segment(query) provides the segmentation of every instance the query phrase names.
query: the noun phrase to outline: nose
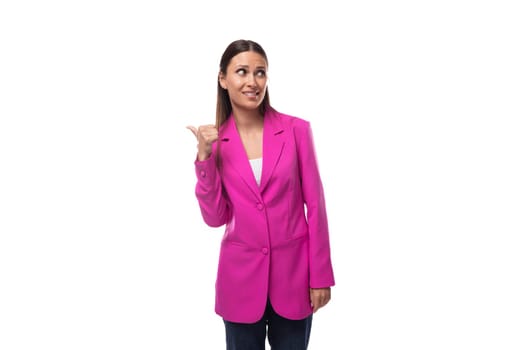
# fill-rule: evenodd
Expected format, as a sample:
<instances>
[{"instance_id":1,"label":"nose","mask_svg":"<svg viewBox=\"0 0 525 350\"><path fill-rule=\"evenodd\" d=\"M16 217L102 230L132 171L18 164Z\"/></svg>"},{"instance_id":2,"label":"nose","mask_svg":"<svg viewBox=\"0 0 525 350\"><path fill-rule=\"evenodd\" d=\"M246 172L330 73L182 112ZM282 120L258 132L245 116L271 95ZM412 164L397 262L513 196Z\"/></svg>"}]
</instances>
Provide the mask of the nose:
<instances>
[{"instance_id":1,"label":"nose","mask_svg":"<svg viewBox=\"0 0 525 350\"><path fill-rule=\"evenodd\" d=\"M256 79L256 75L254 74L249 74L248 77L248 82L247 80L248 85L252 86L256 86L257 84Z\"/></svg>"}]
</instances>

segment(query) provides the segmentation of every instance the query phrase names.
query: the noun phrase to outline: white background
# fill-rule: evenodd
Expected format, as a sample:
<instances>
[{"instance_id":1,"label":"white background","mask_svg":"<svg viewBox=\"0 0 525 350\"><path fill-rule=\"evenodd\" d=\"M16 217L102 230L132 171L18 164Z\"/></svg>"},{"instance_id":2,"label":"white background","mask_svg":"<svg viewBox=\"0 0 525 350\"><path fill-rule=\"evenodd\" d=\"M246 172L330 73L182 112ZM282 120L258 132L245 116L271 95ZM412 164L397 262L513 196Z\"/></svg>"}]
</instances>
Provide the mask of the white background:
<instances>
[{"instance_id":1,"label":"white background","mask_svg":"<svg viewBox=\"0 0 525 350\"><path fill-rule=\"evenodd\" d=\"M185 126L214 122L217 74L220 55L231 41L242 38L258 41L269 55L271 103L280 111L311 120L327 197L336 281L332 302L315 315L310 349L322 349L506 349L525 349L525 185L524 99L525 95L525 14L516 1L356 1L352 2L220 1L103 1L2 1L0 13L0 349L112 349L224 349L223 321L213 312L215 271L222 229L210 229L203 224L194 194L195 139Z\"/></svg>"}]
</instances>

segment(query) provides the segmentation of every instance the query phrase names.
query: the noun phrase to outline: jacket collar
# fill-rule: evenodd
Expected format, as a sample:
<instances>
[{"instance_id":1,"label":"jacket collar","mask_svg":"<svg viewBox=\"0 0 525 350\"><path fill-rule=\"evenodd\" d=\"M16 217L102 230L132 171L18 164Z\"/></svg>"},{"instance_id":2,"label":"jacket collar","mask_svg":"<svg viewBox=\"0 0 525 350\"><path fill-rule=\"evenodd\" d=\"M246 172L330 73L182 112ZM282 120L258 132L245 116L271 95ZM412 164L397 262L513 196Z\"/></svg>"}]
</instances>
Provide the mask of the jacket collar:
<instances>
[{"instance_id":1,"label":"jacket collar","mask_svg":"<svg viewBox=\"0 0 525 350\"><path fill-rule=\"evenodd\" d=\"M262 168L261 181L258 187L246 153L238 132L232 115L224 122L220 129L221 148L220 153L223 160L228 162L239 174L244 182L259 199L261 199L260 195L268 184L272 174L280 159L284 145L284 130L277 111L269 107L264 117L263 132L263 164Z\"/></svg>"}]
</instances>

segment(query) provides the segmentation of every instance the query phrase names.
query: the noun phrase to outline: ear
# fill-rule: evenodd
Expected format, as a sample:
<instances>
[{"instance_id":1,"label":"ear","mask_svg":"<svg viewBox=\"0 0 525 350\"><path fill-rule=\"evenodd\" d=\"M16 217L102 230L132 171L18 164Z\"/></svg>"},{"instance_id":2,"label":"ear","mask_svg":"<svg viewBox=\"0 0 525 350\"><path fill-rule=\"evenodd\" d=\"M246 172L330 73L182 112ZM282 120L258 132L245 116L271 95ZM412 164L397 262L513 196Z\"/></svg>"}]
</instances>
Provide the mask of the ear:
<instances>
[{"instance_id":1,"label":"ear","mask_svg":"<svg viewBox=\"0 0 525 350\"><path fill-rule=\"evenodd\" d=\"M220 85L223 89L227 90L227 87L225 79L225 75L221 72L219 72L218 79Z\"/></svg>"}]
</instances>

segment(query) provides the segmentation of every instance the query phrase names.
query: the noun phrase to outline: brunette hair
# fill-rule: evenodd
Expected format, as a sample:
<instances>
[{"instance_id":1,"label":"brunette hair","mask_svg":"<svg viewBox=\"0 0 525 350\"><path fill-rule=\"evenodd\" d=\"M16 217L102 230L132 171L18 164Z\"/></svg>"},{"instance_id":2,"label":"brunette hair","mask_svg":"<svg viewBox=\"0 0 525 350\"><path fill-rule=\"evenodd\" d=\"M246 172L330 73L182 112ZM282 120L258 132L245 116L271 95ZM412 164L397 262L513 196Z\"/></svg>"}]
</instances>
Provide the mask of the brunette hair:
<instances>
[{"instance_id":1,"label":"brunette hair","mask_svg":"<svg viewBox=\"0 0 525 350\"><path fill-rule=\"evenodd\" d=\"M240 39L229 44L222 56L220 62L220 73L226 74L227 68L232 58L238 54L243 52L250 51L256 52L262 56L268 65L268 60L264 49L257 43L253 41ZM217 95L216 118L216 125L217 130L232 113L232 107L228 92L227 90L222 88L218 80L217 82ZM268 89L267 89L263 100L259 107L259 111L263 117L270 104Z\"/></svg>"}]
</instances>

